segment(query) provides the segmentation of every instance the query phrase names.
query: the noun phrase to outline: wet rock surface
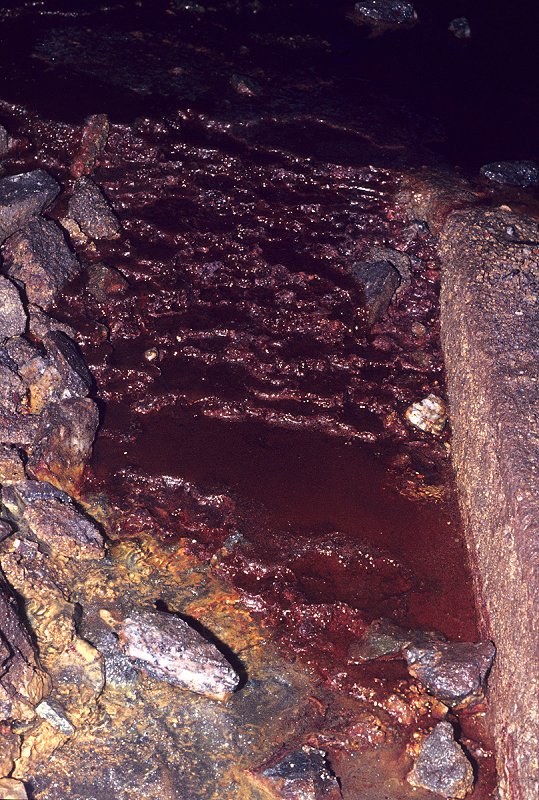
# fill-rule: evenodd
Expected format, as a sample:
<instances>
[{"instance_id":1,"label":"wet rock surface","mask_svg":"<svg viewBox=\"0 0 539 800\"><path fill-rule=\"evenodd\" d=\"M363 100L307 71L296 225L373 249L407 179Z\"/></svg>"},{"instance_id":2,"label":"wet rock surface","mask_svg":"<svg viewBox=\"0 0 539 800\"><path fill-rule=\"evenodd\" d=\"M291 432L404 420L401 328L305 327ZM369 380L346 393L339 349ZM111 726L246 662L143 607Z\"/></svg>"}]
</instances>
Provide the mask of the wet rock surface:
<instances>
[{"instance_id":1,"label":"wet rock surface","mask_svg":"<svg viewBox=\"0 0 539 800\"><path fill-rule=\"evenodd\" d=\"M251 773L251 778L255 787L259 787L264 791L266 796L280 800L341 800L342 797L337 780L328 767L325 752L305 745L303 748L288 755L279 762L269 766L263 766L256 772Z\"/></svg>"},{"instance_id":2,"label":"wet rock surface","mask_svg":"<svg viewBox=\"0 0 539 800\"><path fill-rule=\"evenodd\" d=\"M239 677L221 652L183 619L169 614L144 611L133 611L117 624L121 650L152 676L213 699L221 701L227 700L239 684Z\"/></svg>"},{"instance_id":3,"label":"wet rock surface","mask_svg":"<svg viewBox=\"0 0 539 800\"><path fill-rule=\"evenodd\" d=\"M454 739L453 728L449 722L440 722L421 744L419 754L412 770L407 777L408 782L417 787L423 788L447 798L464 798L473 790L473 773L472 766L459 745Z\"/></svg>"},{"instance_id":4,"label":"wet rock surface","mask_svg":"<svg viewBox=\"0 0 539 800\"><path fill-rule=\"evenodd\" d=\"M528 187L539 184L539 168L535 162L531 161L505 161L487 164L482 166L480 170L481 175L490 181L500 184L506 184L512 186Z\"/></svg>"},{"instance_id":5,"label":"wet rock surface","mask_svg":"<svg viewBox=\"0 0 539 800\"><path fill-rule=\"evenodd\" d=\"M417 20L417 14L412 4L406 0L361 0L360 2L356 2L350 15L350 19L357 24L365 25L378 33L402 27L412 27Z\"/></svg>"},{"instance_id":6,"label":"wet rock surface","mask_svg":"<svg viewBox=\"0 0 539 800\"><path fill-rule=\"evenodd\" d=\"M27 316L17 287L11 282L2 276L0 279L0 305L2 312L0 326L0 336L6 338L13 337L25 333L27 322Z\"/></svg>"},{"instance_id":7,"label":"wet rock surface","mask_svg":"<svg viewBox=\"0 0 539 800\"><path fill-rule=\"evenodd\" d=\"M58 183L45 171L40 169L7 177L0 179L0 242L4 242L7 238L25 226L55 199L60 190Z\"/></svg>"},{"instance_id":8,"label":"wet rock surface","mask_svg":"<svg viewBox=\"0 0 539 800\"><path fill-rule=\"evenodd\" d=\"M369 261L353 265L352 272L354 279L362 289L364 295L367 312L367 320L370 325L374 324L386 311L400 283L400 276L396 269L387 261Z\"/></svg>"},{"instance_id":9,"label":"wet rock surface","mask_svg":"<svg viewBox=\"0 0 539 800\"><path fill-rule=\"evenodd\" d=\"M488 642L474 644L470 643L433 641L428 643L407 645L403 651L410 673L421 681L433 695L450 706L474 703L483 698L487 673L491 668L495 654L495 649L492 643Z\"/></svg>"},{"instance_id":10,"label":"wet rock surface","mask_svg":"<svg viewBox=\"0 0 539 800\"><path fill-rule=\"evenodd\" d=\"M537 607L539 603L539 585L535 566L537 551L537 504L535 473L538 461L536 427L537 377L537 348L536 335L538 283L537 248L539 228L534 219L502 209L481 208L451 214L442 235L441 252L446 268L442 294L442 335L446 351L452 412L454 457L466 521L476 565L476 581L484 627L496 644L498 656L490 678L490 695L494 704L494 726L499 743L498 762L501 790L506 797L533 797L539 789L539 778L536 759L539 724L536 687L529 677L538 671Z\"/></svg>"},{"instance_id":11,"label":"wet rock surface","mask_svg":"<svg viewBox=\"0 0 539 800\"><path fill-rule=\"evenodd\" d=\"M77 182L74 193L68 202L68 213L77 223L85 234L93 239L108 239L117 238L120 234L119 223L111 208L99 187L90 179L90 178L84 177Z\"/></svg>"},{"instance_id":12,"label":"wet rock surface","mask_svg":"<svg viewBox=\"0 0 539 800\"><path fill-rule=\"evenodd\" d=\"M53 221L42 219L35 219L14 235L5 243L3 252L8 275L22 285L29 301L39 306L48 306L65 283L76 275L79 269L77 259L69 249L62 235L61 230Z\"/></svg>"},{"instance_id":13,"label":"wet rock surface","mask_svg":"<svg viewBox=\"0 0 539 800\"><path fill-rule=\"evenodd\" d=\"M27 467L29 473L34 477L50 482L76 494L79 488L85 466L90 457L99 419L97 407L90 398L65 400L48 404L40 416L35 433L34 443Z\"/></svg>"}]
</instances>

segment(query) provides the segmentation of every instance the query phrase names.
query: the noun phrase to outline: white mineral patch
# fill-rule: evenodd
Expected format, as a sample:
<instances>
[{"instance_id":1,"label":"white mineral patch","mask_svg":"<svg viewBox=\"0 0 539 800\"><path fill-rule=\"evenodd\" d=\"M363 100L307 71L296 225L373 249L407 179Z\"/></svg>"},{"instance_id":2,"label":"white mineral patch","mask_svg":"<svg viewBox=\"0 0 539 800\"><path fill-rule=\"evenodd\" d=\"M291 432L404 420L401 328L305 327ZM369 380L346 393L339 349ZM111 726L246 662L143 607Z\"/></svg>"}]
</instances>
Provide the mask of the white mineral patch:
<instances>
[{"instance_id":1,"label":"white mineral patch","mask_svg":"<svg viewBox=\"0 0 539 800\"><path fill-rule=\"evenodd\" d=\"M415 427L427 432L434 434L439 434L443 429L447 421L447 409L443 400L435 394L429 394L426 398L411 405L405 410L405 417L409 423Z\"/></svg>"}]
</instances>

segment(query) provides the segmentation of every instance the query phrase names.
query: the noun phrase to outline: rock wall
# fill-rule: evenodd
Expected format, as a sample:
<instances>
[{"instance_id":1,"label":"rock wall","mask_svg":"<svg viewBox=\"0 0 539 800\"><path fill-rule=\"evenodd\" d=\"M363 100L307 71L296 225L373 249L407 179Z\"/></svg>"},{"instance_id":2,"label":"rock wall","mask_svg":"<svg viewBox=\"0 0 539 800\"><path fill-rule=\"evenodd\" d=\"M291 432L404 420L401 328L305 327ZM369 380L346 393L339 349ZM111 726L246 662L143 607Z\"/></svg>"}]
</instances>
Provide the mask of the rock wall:
<instances>
[{"instance_id":1,"label":"rock wall","mask_svg":"<svg viewBox=\"0 0 539 800\"><path fill-rule=\"evenodd\" d=\"M453 212L448 218L441 234L439 250L443 266L441 305L441 331L446 363L453 430L453 455L485 633L497 643L497 658L490 680L501 796L505 800L535 800L539 795L539 483L539 346L537 338L539 285L539 226L529 218L499 209L477 208Z\"/></svg>"}]
</instances>

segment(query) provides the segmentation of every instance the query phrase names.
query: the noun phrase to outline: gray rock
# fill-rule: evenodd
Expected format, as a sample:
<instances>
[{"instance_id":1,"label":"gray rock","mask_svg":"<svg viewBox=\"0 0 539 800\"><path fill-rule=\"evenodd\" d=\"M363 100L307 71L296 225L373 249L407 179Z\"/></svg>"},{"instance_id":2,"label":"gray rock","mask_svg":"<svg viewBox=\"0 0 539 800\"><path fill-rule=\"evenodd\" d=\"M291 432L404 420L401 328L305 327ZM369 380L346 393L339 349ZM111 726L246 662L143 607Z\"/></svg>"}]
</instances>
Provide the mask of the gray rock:
<instances>
[{"instance_id":1,"label":"gray rock","mask_svg":"<svg viewBox=\"0 0 539 800\"><path fill-rule=\"evenodd\" d=\"M464 17L459 17L452 20L449 25L448 29L456 38L461 39L467 39L471 38L471 28L468 19Z\"/></svg>"},{"instance_id":2,"label":"gray rock","mask_svg":"<svg viewBox=\"0 0 539 800\"><path fill-rule=\"evenodd\" d=\"M381 657L400 654L403 648L415 640L418 635L417 631L402 628L384 619L379 619L373 621L368 627L361 639L352 643L349 649L348 658L348 663L360 663Z\"/></svg>"},{"instance_id":3,"label":"gray rock","mask_svg":"<svg viewBox=\"0 0 539 800\"><path fill-rule=\"evenodd\" d=\"M184 689L221 701L226 700L238 685L239 677L226 659L218 649L181 618L163 612L141 611L133 611L118 624L120 648L126 655L153 677L176 685Z\"/></svg>"},{"instance_id":4,"label":"gray rock","mask_svg":"<svg viewBox=\"0 0 539 800\"><path fill-rule=\"evenodd\" d=\"M59 227L54 222L43 219L35 219L8 239L4 246L4 256L9 276L24 286L29 301L40 306L47 306L66 283L78 273L79 265L75 256L71 253Z\"/></svg>"},{"instance_id":5,"label":"gray rock","mask_svg":"<svg viewBox=\"0 0 539 800\"><path fill-rule=\"evenodd\" d=\"M26 394L26 388L23 382L17 373L9 366L0 362L0 408L5 412L18 412L21 408L21 406Z\"/></svg>"},{"instance_id":6,"label":"gray rock","mask_svg":"<svg viewBox=\"0 0 539 800\"><path fill-rule=\"evenodd\" d=\"M528 160L521 160L519 161L506 161L489 163L481 167L480 172L483 177L492 182L513 186L528 187L539 184L539 168L535 162Z\"/></svg>"},{"instance_id":7,"label":"gray rock","mask_svg":"<svg viewBox=\"0 0 539 800\"><path fill-rule=\"evenodd\" d=\"M29 360L19 367L19 373L24 382L29 394L29 410L33 413L41 413L49 403L75 398L86 397L92 385L92 378L74 342L66 335L59 331L53 331L45 335L44 340L46 351L44 355L38 352Z\"/></svg>"},{"instance_id":8,"label":"gray rock","mask_svg":"<svg viewBox=\"0 0 539 800\"><path fill-rule=\"evenodd\" d=\"M101 558L104 552L103 538L94 523L79 512L67 494L51 491L46 484L41 490L41 496L31 496L37 482L27 482L34 485L29 489L22 482L2 491L3 501L8 509L18 520L22 520L39 542L50 548L53 552L79 560L96 559ZM20 501L21 491L25 496L25 502Z\"/></svg>"},{"instance_id":9,"label":"gray rock","mask_svg":"<svg viewBox=\"0 0 539 800\"><path fill-rule=\"evenodd\" d=\"M17 449L9 447L5 445L0 445L0 484L3 486L24 480L25 476L23 462L20 454Z\"/></svg>"},{"instance_id":10,"label":"gray rock","mask_svg":"<svg viewBox=\"0 0 539 800\"><path fill-rule=\"evenodd\" d=\"M69 201L68 208L69 216L75 220L85 234L93 239L110 239L117 238L120 233L120 225L101 189L89 177L82 177L78 182L74 193Z\"/></svg>"},{"instance_id":11,"label":"gray rock","mask_svg":"<svg viewBox=\"0 0 539 800\"><path fill-rule=\"evenodd\" d=\"M32 343L22 336L15 336L6 341L4 348L9 358L13 361L17 368L20 368L30 360L37 355L39 351Z\"/></svg>"},{"instance_id":12,"label":"gray rock","mask_svg":"<svg viewBox=\"0 0 539 800\"><path fill-rule=\"evenodd\" d=\"M0 181L0 244L10 236L24 226L54 200L60 190L58 183L46 171L38 169L33 171L3 178Z\"/></svg>"},{"instance_id":13,"label":"gray rock","mask_svg":"<svg viewBox=\"0 0 539 800\"><path fill-rule=\"evenodd\" d=\"M428 642L410 644L404 648L403 654L406 659L409 673L420 680L432 695L451 707L471 704L483 699L486 677L495 657L495 647L491 642L469 643L432 640Z\"/></svg>"},{"instance_id":14,"label":"gray rock","mask_svg":"<svg viewBox=\"0 0 539 800\"><path fill-rule=\"evenodd\" d=\"M411 27L417 22L417 14L412 4L406 0L360 0L360 2L356 2L351 17L354 22L368 26L376 30L389 29L399 27Z\"/></svg>"},{"instance_id":15,"label":"gray rock","mask_svg":"<svg viewBox=\"0 0 539 800\"><path fill-rule=\"evenodd\" d=\"M455 798L462 799L473 790L474 780L472 767L459 744L454 739L453 728L449 722L441 721L423 741L419 754L413 768L407 777L407 781L414 787L423 788L447 798Z\"/></svg>"},{"instance_id":16,"label":"gray rock","mask_svg":"<svg viewBox=\"0 0 539 800\"><path fill-rule=\"evenodd\" d=\"M5 277L0 276L0 337L10 338L25 333L27 322L27 315L20 297L19 291L15 285Z\"/></svg>"},{"instance_id":17,"label":"gray rock","mask_svg":"<svg viewBox=\"0 0 539 800\"><path fill-rule=\"evenodd\" d=\"M14 517L23 515L26 508L33 503L39 500L56 500L66 505L73 505L72 499L63 491L45 481L23 480L8 487L4 487L2 491L2 502Z\"/></svg>"},{"instance_id":18,"label":"gray rock","mask_svg":"<svg viewBox=\"0 0 539 800\"><path fill-rule=\"evenodd\" d=\"M386 311L400 283L400 274L389 261L381 260L354 263L352 267L352 277L362 291L366 308L368 325L373 325Z\"/></svg>"},{"instance_id":19,"label":"gray rock","mask_svg":"<svg viewBox=\"0 0 539 800\"><path fill-rule=\"evenodd\" d=\"M34 415L26 414L18 414L3 410L0 406L0 444L16 445L25 447L33 443L37 434L38 428L38 420Z\"/></svg>"},{"instance_id":20,"label":"gray rock","mask_svg":"<svg viewBox=\"0 0 539 800\"><path fill-rule=\"evenodd\" d=\"M60 705L50 699L44 700L36 707L36 714L40 717L48 722L55 728L65 735L70 736L75 732L75 729L69 721Z\"/></svg>"},{"instance_id":21,"label":"gray rock","mask_svg":"<svg viewBox=\"0 0 539 800\"><path fill-rule=\"evenodd\" d=\"M0 125L0 157L6 155L9 149L9 138L8 133L6 129L3 125Z\"/></svg>"},{"instance_id":22,"label":"gray rock","mask_svg":"<svg viewBox=\"0 0 539 800\"><path fill-rule=\"evenodd\" d=\"M33 718L33 706L39 702L48 686L48 679L40 668L29 634L19 616L16 602L4 580L0 580L0 717L5 720L27 720Z\"/></svg>"},{"instance_id":23,"label":"gray rock","mask_svg":"<svg viewBox=\"0 0 539 800\"><path fill-rule=\"evenodd\" d=\"M77 398L49 404L41 415L37 429L30 458L27 465L27 471L31 476L54 483L72 494L77 494L86 463L89 459L99 420L98 410L94 402L87 398Z\"/></svg>"},{"instance_id":24,"label":"gray rock","mask_svg":"<svg viewBox=\"0 0 539 800\"><path fill-rule=\"evenodd\" d=\"M76 337L76 331L70 326L65 323L59 321L47 314L37 305L28 304L29 324L30 333L35 337L41 340L45 338L48 333L59 330L72 338Z\"/></svg>"},{"instance_id":25,"label":"gray rock","mask_svg":"<svg viewBox=\"0 0 539 800\"><path fill-rule=\"evenodd\" d=\"M74 341L61 331L53 331L44 336L44 345L51 360L61 377L62 381L62 389L59 399L67 399L77 397L86 397L92 387L93 379Z\"/></svg>"},{"instance_id":26,"label":"gray rock","mask_svg":"<svg viewBox=\"0 0 539 800\"><path fill-rule=\"evenodd\" d=\"M257 789L263 791L263 796L277 800L341 800L342 796L337 779L328 766L326 754L320 750L306 745L287 755L276 763L261 766L258 770L254 770L249 773L251 781Z\"/></svg>"},{"instance_id":27,"label":"gray rock","mask_svg":"<svg viewBox=\"0 0 539 800\"><path fill-rule=\"evenodd\" d=\"M88 292L99 302L105 302L110 296L124 293L127 289L129 285L126 279L119 270L101 263L96 263L88 266Z\"/></svg>"},{"instance_id":28,"label":"gray rock","mask_svg":"<svg viewBox=\"0 0 539 800\"><path fill-rule=\"evenodd\" d=\"M4 800L28 800L28 795L25 786L23 782L12 778L0 778L0 797Z\"/></svg>"}]
</instances>

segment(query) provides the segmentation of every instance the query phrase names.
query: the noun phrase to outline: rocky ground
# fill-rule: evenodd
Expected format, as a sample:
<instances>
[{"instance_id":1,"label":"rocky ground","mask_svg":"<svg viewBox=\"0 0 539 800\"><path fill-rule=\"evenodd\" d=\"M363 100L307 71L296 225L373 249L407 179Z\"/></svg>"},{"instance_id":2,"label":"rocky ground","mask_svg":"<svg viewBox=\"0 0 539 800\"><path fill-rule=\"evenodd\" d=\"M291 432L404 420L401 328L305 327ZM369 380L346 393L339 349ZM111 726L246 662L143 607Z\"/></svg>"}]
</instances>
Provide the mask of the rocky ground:
<instances>
[{"instance_id":1,"label":"rocky ground","mask_svg":"<svg viewBox=\"0 0 539 800\"><path fill-rule=\"evenodd\" d=\"M467 351L462 295L473 311L500 302L508 279L527 326L535 301L535 227L513 211L534 215L537 166L526 158L488 163L474 177L438 164L444 134L438 123L351 77L346 45L357 35L374 58L377 40L399 44L401 34L422 37L421 14L406 2L355 3L322 37L318 5L309 24L291 3L276 26L275 6L170 4L134 12L128 3L113 9L6 10L3 29L28 33L24 48L4 47L15 65L26 105L1 102L0 242L2 249L0 347L1 641L1 797L10 798L206 798L307 800L371 798L494 797L496 788L486 692L493 661L496 735L509 745L497 754L503 796L527 798L533 783L533 726L523 738L507 709L527 720L530 704L508 678L507 663L526 676L533 655L531 582L516 639L506 628L510 595L499 548L496 588L481 595L490 549L473 537L482 524L495 540L499 526L488 513L505 472L492 471L479 527L473 517L484 495L481 471L468 468L469 415L478 428L494 402L506 423L512 402L474 390L467 406L466 360L488 388L482 348L496 339L496 324ZM439 331L438 290L442 274L446 294L444 344L451 355L453 326L460 351L448 359L460 481L480 598L486 598L479 632L450 469L451 442ZM517 580L524 553L510 512L504 522ZM500 431L486 431L474 463L498 460ZM444 35L465 43L475 25L456 17ZM533 347L525 340L531 363L505 364L503 379L533 373ZM46 114L34 87L56 87ZM477 273L485 279L477 296L466 288ZM474 273L458 283L461 261ZM505 338L494 353L498 363L508 347ZM510 255L510 278L497 268ZM28 63L40 66L28 83Z\"/></svg>"}]
</instances>

